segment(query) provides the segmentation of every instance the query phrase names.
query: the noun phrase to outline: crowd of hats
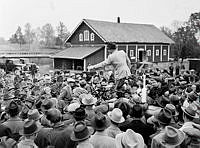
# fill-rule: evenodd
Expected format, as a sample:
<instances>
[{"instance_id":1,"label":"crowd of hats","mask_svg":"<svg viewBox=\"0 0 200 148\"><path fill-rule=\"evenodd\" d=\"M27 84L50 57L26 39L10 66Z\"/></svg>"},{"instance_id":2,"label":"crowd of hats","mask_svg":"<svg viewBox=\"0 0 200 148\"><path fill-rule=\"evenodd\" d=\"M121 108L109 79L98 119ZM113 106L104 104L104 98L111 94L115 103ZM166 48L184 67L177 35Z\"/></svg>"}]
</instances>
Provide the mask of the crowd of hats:
<instances>
[{"instance_id":1,"label":"crowd of hats","mask_svg":"<svg viewBox=\"0 0 200 148\"><path fill-rule=\"evenodd\" d=\"M184 73L174 77L168 76L168 79L162 77L163 73L167 74L166 71L148 71L148 78L146 79L147 89L147 95L146 102L142 103L141 99L142 81L142 75L139 74L126 79L120 90L116 90L112 80L107 80L102 76L92 74L94 73L71 74L67 71L63 72L59 71L55 72L54 75L47 74L40 78L35 78L30 84L31 78L19 81L20 87L16 88L13 84L8 87L1 85L4 93L0 103L1 122L5 122L8 118L20 114L22 119L25 121L23 128L19 133L20 135L29 136L38 133L42 127L49 127L53 126L49 122L55 124L61 121L73 125L73 131L70 136L71 140L78 142L83 141L88 139L97 131L101 132L105 130L112 124L119 125L127 121L127 119L142 119L144 117L148 124L156 125L154 123L158 122L158 124L165 127L161 137L162 137L161 145L168 147L181 145L185 137L185 133L169 125L171 124L173 118L181 127L183 123L183 114L193 119L198 123L200 114L200 104L199 100L200 92L200 83L197 78L197 81L190 82L186 77L198 77L196 75ZM122 144L125 147L144 147L145 143L141 134L137 133L130 129L129 129L124 132L117 134L116 139L118 145ZM60 91L67 86L70 90L71 100L59 99ZM92 110L94 113L91 120L89 118L88 109ZM40 92L38 96L36 94L32 89L36 89ZM17 90L20 91L18 95L14 94ZM57 84L54 91L53 90L54 84ZM58 95L56 95L56 91L59 91ZM41 126L37 125L40 121ZM103 97L103 95L107 95L107 97ZM5 114L9 115L7 118Z\"/></svg>"}]
</instances>

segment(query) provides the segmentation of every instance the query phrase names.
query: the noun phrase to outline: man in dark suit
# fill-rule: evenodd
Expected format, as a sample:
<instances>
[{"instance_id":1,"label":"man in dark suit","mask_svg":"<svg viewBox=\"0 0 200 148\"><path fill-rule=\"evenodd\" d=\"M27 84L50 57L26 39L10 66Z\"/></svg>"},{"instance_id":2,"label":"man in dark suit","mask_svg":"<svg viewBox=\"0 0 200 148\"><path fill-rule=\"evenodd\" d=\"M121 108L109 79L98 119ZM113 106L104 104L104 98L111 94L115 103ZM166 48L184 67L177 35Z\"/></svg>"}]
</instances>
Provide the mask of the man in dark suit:
<instances>
[{"instance_id":1,"label":"man in dark suit","mask_svg":"<svg viewBox=\"0 0 200 148\"><path fill-rule=\"evenodd\" d=\"M75 142L73 142L70 138L71 133L73 129L66 127L62 121L61 122L62 117L61 113L58 109L52 108L53 109L49 109L47 113L47 119L51 122L52 126L53 129L49 129L45 128L41 130L38 134L37 138L35 140L36 145L40 148L45 148L43 147L51 146L57 148L69 148L67 147L74 148L75 146Z\"/></svg>"},{"instance_id":2,"label":"man in dark suit","mask_svg":"<svg viewBox=\"0 0 200 148\"><path fill-rule=\"evenodd\" d=\"M152 126L146 124L142 119L143 115L143 111L142 107L138 104L137 104L133 106L131 116L133 117L133 121L129 123L126 127L127 128L122 130L126 131L128 129L132 129L133 131L142 135L145 143L148 144L149 136L155 133L156 132Z\"/></svg>"}]
</instances>

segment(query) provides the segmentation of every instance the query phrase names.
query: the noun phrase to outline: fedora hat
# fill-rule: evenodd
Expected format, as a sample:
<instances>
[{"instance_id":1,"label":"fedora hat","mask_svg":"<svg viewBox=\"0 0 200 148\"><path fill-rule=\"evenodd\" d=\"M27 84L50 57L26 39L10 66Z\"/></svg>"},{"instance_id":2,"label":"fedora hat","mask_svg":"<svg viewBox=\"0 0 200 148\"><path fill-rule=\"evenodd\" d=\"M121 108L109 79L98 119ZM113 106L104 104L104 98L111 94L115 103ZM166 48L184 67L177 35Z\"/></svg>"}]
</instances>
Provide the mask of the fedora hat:
<instances>
[{"instance_id":1,"label":"fedora hat","mask_svg":"<svg viewBox=\"0 0 200 148\"><path fill-rule=\"evenodd\" d=\"M88 128L87 127L85 122L77 122L74 126L73 133L72 131L71 137L70 135L72 141L82 141L88 139L90 136L91 135Z\"/></svg>"},{"instance_id":2,"label":"fedora hat","mask_svg":"<svg viewBox=\"0 0 200 148\"><path fill-rule=\"evenodd\" d=\"M80 107L80 104L78 103L71 103L67 108L68 113L69 112L73 112L78 108Z\"/></svg>"},{"instance_id":3,"label":"fedora hat","mask_svg":"<svg viewBox=\"0 0 200 148\"><path fill-rule=\"evenodd\" d=\"M109 127L110 123L109 119L104 115L100 112L99 112L92 118L91 123L92 127L97 131L102 131Z\"/></svg>"},{"instance_id":4,"label":"fedora hat","mask_svg":"<svg viewBox=\"0 0 200 148\"><path fill-rule=\"evenodd\" d=\"M80 107L76 109L73 115L73 117L77 120L82 120L86 118L87 116L87 115L84 108L82 107Z\"/></svg>"},{"instance_id":5,"label":"fedora hat","mask_svg":"<svg viewBox=\"0 0 200 148\"><path fill-rule=\"evenodd\" d=\"M171 110L172 116L176 116L179 115L174 105L172 104L167 104L165 107L165 109L169 110L170 112Z\"/></svg>"},{"instance_id":6,"label":"fedora hat","mask_svg":"<svg viewBox=\"0 0 200 148\"><path fill-rule=\"evenodd\" d=\"M126 132L121 133L116 135L115 141L116 139L116 144L122 147L125 146L123 147L130 148L143 148L145 146L143 137L139 134L134 132L133 130L129 129L127 129Z\"/></svg>"},{"instance_id":7,"label":"fedora hat","mask_svg":"<svg viewBox=\"0 0 200 148\"><path fill-rule=\"evenodd\" d=\"M178 104L180 99L178 95L173 95L173 94L169 96L169 98L170 102L174 105L177 105Z\"/></svg>"},{"instance_id":8,"label":"fedora hat","mask_svg":"<svg viewBox=\"0 0 200 148\"><path fill-rule=\"evenodd\" d=\"M108 116L110 119L112 121L116 123L121 123L125 121L125 119L124 119L122 111L118 108L114 108L111 112L108 112Z\"/></svg>"},{"instance_id":9,"label":"fedora hat","mask_svg":"<svg viewBox=\"0 0 200 148\"><path fill-rule=\"evenodd\" d=\"M18 104L13 100L10 102L9 102L8 106L5 108L7 109L5 109L8 114L13 113L19 113L20 111Z\"/></svg>"},{"instance_id":10,"label":"fedora hat","mask_svg":"<svg viewBox=\"0 0 200 148\"><path fill-rule=\"evenodd\" d=\"M198 97L195 93L189 93L188 96L188 100L192 101L196 101Z\"/></svg>"},{"instance_id":11,"label":"fedora hat","mask_svg":"<svg viewBox=\"0 0 200 148\"><path fill-rule=\"evenodd\" d=\"M43 114L42 116L37 109L32 109L34 110L29 110L28 113L28 119L31 120L37 121L38 120L41 118L42 118Z\"/></svg>"},{"instance_id":12,"label":"fedora hat","mask_svg":"<svg viewBox=\"0 0 200 148\"><path fill-rule=\"evenodd\" d=\"M93 105L97 102L97 98L94 97L90 94L83 94L82 98L81 96L80 96L82 99L82 103L85 105Z\"/></svg>"},{"instance_id":13,"label":"fedora hat","mask_svg":"<svg viewBox=\"0 0 200 148\"><path fill-rule=\"evenodd\" d=\"M169 103L169 101L168 97L167 97L163 95L156 100L156 101L159 106L163 108L165 107L165 105Z\"/></svg>"},{"instance_id":14,"label":"fedora hat","mask_svg":"<svg viewBox=\"0 0 200 148\"><path fill-rule=\"evenodd\" d=\"M166 125L170 123L171 121L172 115L171 111L168 110L163 108L164 109L159 110L161 111L155 115L154 116L157 121L162 124Z\"/></svg>"},{"instance_id":15,"label":"fedora hat","mask_svg":"<svg viewBox=\"0 0 200 148\"><path fill-rule=\"evenodd\" d=\"M20 135L26 135L24 136L28 135L26 136L30 135L33 135L34 133L38 133L40 129L37 125L35 121L33 120L29 120L25 122L22 130L19 131Z\"/></svg>"},{"instance_id":16,"label":"fedora hat","mask_svg":"<svg viewBox=\"0 0 200 148\"><path fill-rule=\"evenodd\" d=\"M184 113L188 115L193 118L199 118L199 116L197 112L197 108L195 104L189 104L189 106L187 107L181 107Z\"/></svg>"},{"instance_id":17,"label":"fedora hat","mask_svg":"<svg viewBox=\"0 0 200 148\"><path fill-rule=\"evenodd\" d=\"M166 147L173 147L178 146L184 141L185 137L185 136L184 132L171 126L166 126L165 128L165 132L161 134L163 135L161 136L162 138L161 145L165 146Z\"/></svg>"}]
</instances>

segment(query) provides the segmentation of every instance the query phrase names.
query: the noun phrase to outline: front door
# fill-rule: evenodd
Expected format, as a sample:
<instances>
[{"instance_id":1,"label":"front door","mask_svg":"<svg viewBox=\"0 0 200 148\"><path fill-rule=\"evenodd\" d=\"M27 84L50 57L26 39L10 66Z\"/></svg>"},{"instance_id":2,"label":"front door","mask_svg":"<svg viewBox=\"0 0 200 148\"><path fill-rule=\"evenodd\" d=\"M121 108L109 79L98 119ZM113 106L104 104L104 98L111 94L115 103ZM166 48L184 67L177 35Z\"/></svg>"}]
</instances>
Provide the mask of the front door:
<instances>
[{"instance_id":1,"label":"front door","mask_svg":"<svg viewBox=\"0 0 200 148\"><path fill-rule=\"evenodd\" d=\"M138 55L139 61L139 62L143 62L144 58L144 51L139 51L139 57Z\"/></svg>"}]
</instances>

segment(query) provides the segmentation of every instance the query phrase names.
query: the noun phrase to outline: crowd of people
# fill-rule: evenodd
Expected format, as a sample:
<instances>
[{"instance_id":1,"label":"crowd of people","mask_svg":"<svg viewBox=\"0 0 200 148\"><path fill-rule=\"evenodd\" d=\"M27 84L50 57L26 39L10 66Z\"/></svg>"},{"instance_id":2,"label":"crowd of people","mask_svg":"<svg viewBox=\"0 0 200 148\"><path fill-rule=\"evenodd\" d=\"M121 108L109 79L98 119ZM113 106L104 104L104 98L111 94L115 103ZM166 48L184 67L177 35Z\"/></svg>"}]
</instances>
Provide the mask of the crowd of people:
<instances>
[{"instance_id":1,"label":"crowd of people","mask_svg":"<svg viewBox=\"0 0 200 148\"><path fill-rule=\"evenodd\" d=\"M200 80L195 71L182 69L179 74L171 74L169 69L161 69L151 67L151 69L146 69L141 73L133 74L129 74L116 81L115 73L109 73L109 76L103 73L91 72L84 72L76 74L68 71L60 71L50 72L39 77L33 77L27 74L22 75L18 69L14 72L6 73L2 70L0 72L0 91L1 95L0 104L0 147L5 148L44 148L48 147L63 148L146 148L175 148L200 148ZM95 67L95 66L89 68L91 69Z\"/></svg>"}]
</instances>

